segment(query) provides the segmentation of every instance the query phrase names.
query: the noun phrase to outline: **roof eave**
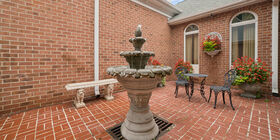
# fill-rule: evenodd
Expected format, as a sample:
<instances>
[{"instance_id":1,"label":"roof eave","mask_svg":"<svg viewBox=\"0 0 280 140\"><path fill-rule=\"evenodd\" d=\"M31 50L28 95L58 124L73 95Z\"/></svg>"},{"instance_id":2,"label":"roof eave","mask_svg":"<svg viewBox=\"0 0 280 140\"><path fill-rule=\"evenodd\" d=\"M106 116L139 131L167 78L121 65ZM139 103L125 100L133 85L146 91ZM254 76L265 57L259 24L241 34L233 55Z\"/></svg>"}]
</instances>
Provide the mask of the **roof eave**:
<instances>
[{"instance_id":1,"label":"roof eave","mask_svg":"<svg viewBox=\"0 0 280 140\"><path fill-rule=\"evenodd\" d=\"M184 17L180 19L172 21L173 20L168 21L168 24L171 25L176 25L191 21L198 19L199 19L211 16L216 14L220 14L220 13L229 11L235 9L243 7L257 3L263 2L268 0L244 0L246 1L242 1L238 2L228 5L222 7L209 11L200 13L192 16L186 17Z\"/></svg>"},{"instance_id":2,"label":"roof eave","mask_svg":"<svg viewBox=\"0 0 280 140\"><path fill-rule=\"evenodd\" d=\"M182 12L182 11L170 3L165 0L129 0L143 6L147 8L163 15L169 18L170 18Z\"/></svg>"}]
</instances>

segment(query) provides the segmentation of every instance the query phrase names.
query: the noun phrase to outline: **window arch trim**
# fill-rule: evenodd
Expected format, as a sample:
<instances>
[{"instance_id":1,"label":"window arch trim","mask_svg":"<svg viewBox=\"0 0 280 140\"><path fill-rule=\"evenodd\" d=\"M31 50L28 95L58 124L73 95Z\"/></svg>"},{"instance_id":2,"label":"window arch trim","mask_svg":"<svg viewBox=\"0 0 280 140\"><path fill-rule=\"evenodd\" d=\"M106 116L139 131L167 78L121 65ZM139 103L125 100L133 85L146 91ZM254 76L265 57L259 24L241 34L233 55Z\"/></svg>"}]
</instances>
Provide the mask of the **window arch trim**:
<instances>
[{"instance_id":1,"label":"window arch trim","mask_svg":"<svg viewBox=\"0 0 280 140\"><path fill-rule=\"evenodd\" d=\"M255 12L249 11L241 11L236 14L231 18L229 26L230 30L229 47L229 68L231 68L232 64L232 28L235 27L251 24L255 24L255 59L259 58L258 57L258 16ZM242 14L243 13L249 13L254 15L255 19L251 20L244 21L236 23L232 23L233 19L240 14Z\"/></svg>"},{"instance_id":2,"label":"window arch trim","mask_svg":"<svg viewBox=\"0 0 280 140\"><path fill-rule=\"evenodd\" d=\"M258 21L258 17L256 13L251 11L242 11L240 12L239 12L232 17L230 21L230 26L233 27L242 26L243 25L255 23ZM243 21L235 23L232 23L234 18L241 14L243 14L244 13L250 13L251 14L256 18L252 20Z\"/></svg>"},{"instance_id":3,"label":"window arch trim","mask_svg":"<svg viewBox=\"0 0 280 140\"><path fill-rule=\"evenodd\" d=\"M199 26L197 24L191 23L193 24L189 24L189 25L185 27L184 32L184 37L185 35L198 34L199 32ZM198 28L198 30L186 32L187 28L189 28L191 26L194 25Z\"/></svg>"}]
</instances>

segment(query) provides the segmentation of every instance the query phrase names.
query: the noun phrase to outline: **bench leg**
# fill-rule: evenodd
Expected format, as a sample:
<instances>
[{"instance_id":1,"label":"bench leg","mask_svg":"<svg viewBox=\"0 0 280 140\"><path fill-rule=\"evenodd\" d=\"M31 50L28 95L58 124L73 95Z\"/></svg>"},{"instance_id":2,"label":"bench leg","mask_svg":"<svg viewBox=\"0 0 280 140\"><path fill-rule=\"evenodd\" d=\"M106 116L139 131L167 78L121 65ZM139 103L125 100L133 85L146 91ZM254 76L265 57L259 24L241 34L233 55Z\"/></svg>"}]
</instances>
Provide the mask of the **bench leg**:
<instances>
[{"instance_id":1,"label":"bench leg","mask_svg":"<svg viewBox=\"0 0 280 140\"><path fill-rule=\"evenodd\" d=\"M83 102L84 98L84 89L78 89L77 92L76 97L74 101L74 104L76 108L80 108L85 106L85 103Z\"/></svg>"},{"instance_id":2,"label":"bench leg","mask_svg":"<svg viewBox=\"0 0 280 140\"><path fill-rule=\"evenodd\" d=\"M105 97L106 100L113 100L114 98L112 94L113 94L114 86L114 84L109 84L107 87L107 89Z\"/></svg>"}]
</instances>

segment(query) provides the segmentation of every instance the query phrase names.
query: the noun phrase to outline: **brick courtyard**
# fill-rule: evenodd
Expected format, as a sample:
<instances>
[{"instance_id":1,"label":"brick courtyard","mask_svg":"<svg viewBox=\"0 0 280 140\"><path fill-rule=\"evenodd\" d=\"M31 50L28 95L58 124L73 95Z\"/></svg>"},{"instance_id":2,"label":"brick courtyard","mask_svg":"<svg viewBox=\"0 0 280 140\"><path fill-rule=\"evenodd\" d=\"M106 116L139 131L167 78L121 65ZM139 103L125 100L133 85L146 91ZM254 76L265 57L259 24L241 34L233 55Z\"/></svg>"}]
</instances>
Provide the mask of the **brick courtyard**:
<instances>
[{"instance_id":1,"label":"brick courtyard","mask_svg":"<svg viewBox=\"0 0 280 140\"><path fill-rule=\"evenodd\" d=\"M197 90L189 103L183 88L179 88L178 98L174 98L173 94L175 87L174 81L167 82L167 86L163 88L156 88L150 101L151 109L155 114L173 123L174 128L159 139L239 139L280 139L280 100L276 97L267 96L257 100L249 99L238 96L238 91L233 90L233 104L236 110L232 110L229 104L228 96L226 96L226 106L222 102L222 96L218 96L217 109L213 109L214 99L212 95L210 103L205 102ZM112 139L105 130L123 121L130 105L128 99L126 92L114 93L115 100L111 101L107 101L103 99L94 100L86 103L86 108L75 109L71 103L58 105L32 110L0 119L0 139L24 139L28 140L33 139L83 139ZM206 96L208 99L209 93L209 87L206 87Z\"/></svg>"}]
</instances>

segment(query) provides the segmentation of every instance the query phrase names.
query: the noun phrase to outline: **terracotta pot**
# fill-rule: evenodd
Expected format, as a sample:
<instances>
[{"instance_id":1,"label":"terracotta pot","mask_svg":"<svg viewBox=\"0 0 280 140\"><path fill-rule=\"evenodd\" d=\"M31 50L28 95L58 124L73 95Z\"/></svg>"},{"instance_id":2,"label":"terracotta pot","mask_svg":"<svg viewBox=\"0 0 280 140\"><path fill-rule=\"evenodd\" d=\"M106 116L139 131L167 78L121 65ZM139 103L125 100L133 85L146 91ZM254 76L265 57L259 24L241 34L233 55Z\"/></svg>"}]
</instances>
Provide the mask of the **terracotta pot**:
<instances>
[{"instance_id":1,"label":"terracotta pot","mask_svg":"<svg viewBox=\"0 0 280 140\"><path fill-rule=\"evenodd\" d=\"M257 98L257 93L261 91L262 85L259 83L251 84L246 83L239 85L239 88L243 90L245 92L241 94L242 97L255 98Z\"/></svg>"},{"instance_id":2,"label":"terracotta pot","mask_svg":"<svg viewBox=\"0 0 280 140\"><path fill-rule=\"evenodd\" d=\"M218 54L221 50L215 50L213 51L208 51L210 52L204 51L204 52L212 57L213 57Z\"/></svg>"}]
</instances>

